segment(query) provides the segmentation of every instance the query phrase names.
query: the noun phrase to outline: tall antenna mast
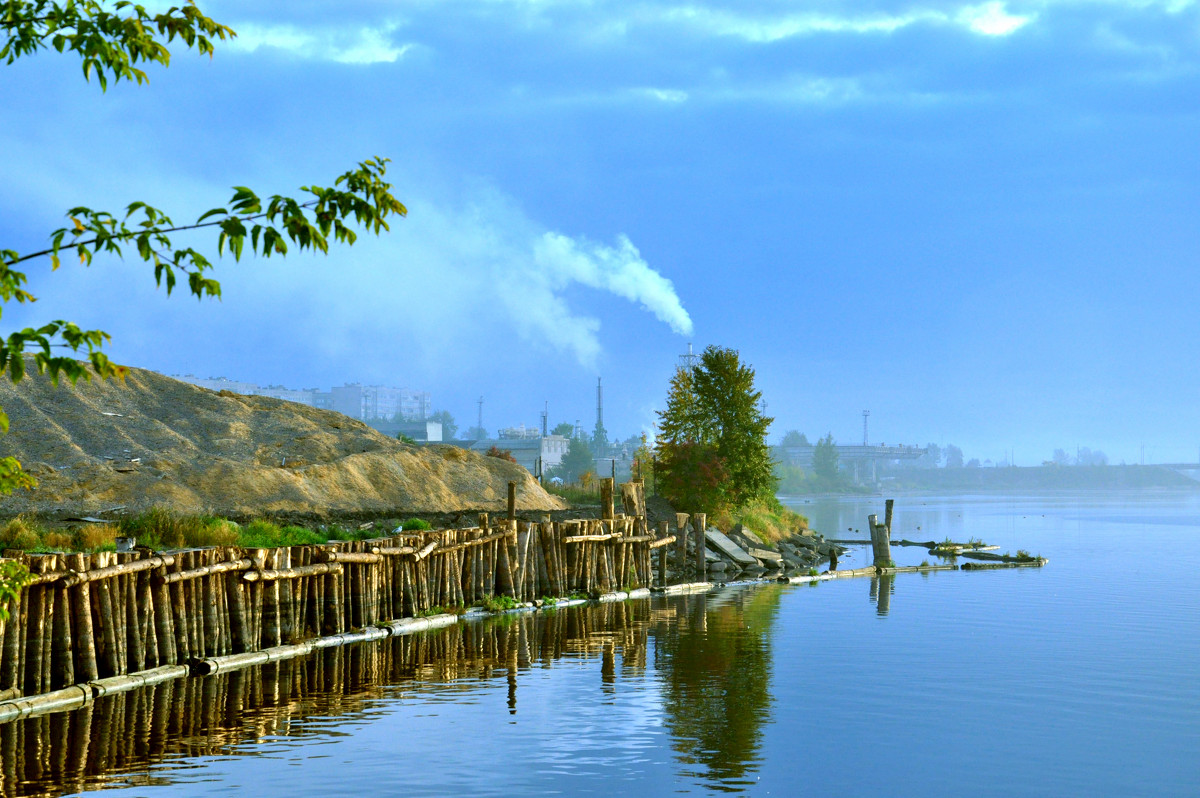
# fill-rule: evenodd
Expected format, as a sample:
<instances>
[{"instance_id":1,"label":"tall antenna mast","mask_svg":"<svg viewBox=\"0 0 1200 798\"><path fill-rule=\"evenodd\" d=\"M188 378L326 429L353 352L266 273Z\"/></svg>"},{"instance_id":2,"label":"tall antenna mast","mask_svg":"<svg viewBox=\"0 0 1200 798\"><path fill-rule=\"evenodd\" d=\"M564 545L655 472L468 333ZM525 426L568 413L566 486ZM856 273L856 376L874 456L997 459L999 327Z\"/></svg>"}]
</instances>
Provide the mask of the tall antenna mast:
<instances>
[{"instance_id":1,"label":"tall antenna mast","mask_svg":"<svg viewBox=\"0 0 1200 798\"><path fill-rule=\"evenodd\" d=\"M700 357L693 352L693 344L689 341L687 353L679 356L678 370L690 370L695 368L696 362Z\"/></svg>"},{"instance_id":2,"label":"tall antenna mast","mask_svg":"<svg viewBox=\"0 0 1200 798\"><path fill-rule=\"evenodd\" d=\"M541 427L541 433L543 438L548 436L548 399L545 403L545 407L541 414L541 418L542 422Z\"/></svg>"},{"instance_id":3,"label":"tall antenna mast","mask_svg":"<svg viewBox=\"0 0 1200 798\"><path fill-rule=\"evenodd\" d=\"M478 400L477 405L478 403L477 431L480 436L483 437L482 417L482 410L484 399L485 398L481 395Z\"/></svg>"},{"instance_id":4,"label":"tall antenna mast","mask_svg":"<svg viewBox=\"0 0 1200 798\"><path fill-rule=\"evenodd\" d=\"M596 428L598 431L604 429L603 418L603 402L602 379L598 376L597 387L597 417Z\"/></svg>"},{"instance_id":5,"label":"tall antenna mast","mask_svg":"<svg viewBox=\"0 0 1200 798\"><path fill-rule=\"evenodd\" d=\"M868 418L870 414L870 410L862 410L863 420L863 447L868 446Z\"/></svg>"}]
</instances>

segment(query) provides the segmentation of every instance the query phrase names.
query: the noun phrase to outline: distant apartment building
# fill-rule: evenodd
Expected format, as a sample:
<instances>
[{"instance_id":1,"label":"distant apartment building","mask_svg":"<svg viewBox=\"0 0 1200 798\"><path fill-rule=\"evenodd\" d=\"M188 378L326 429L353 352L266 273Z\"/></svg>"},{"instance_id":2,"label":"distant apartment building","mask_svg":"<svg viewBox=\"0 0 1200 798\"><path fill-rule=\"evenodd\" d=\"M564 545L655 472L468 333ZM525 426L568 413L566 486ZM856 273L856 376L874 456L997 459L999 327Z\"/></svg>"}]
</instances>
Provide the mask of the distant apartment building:
<instances>
[{"instance_id":1,"label":"distant apartment building","mask_svg":"<svg viewBox=\"0 0 1200 798\"><path fill-rule=\"evenodd\" d=\"M431 400L428 392L374 385L368 386L353 383L333 388L328 392L318 393L315 399L316 406L334 410L362 420L391 419L398 415L405 420L416 421L427 419L431 413Z\"/></svg>"},{"instance_id":2,"label":"distant apartment building","mask_svg":"<svg viewBox=\"0 0 1200 798\"><path fill-rule=\"evenodd\" d=\"M429 392L375 385L365 386L355 383L333 388L329 391L314 389L290 389L280 385L264 386L222 378L199 378L192 375L172 375L175 379L215 391L225 390L240 394L266 396L335 411L359 420L393 419L398 415L407 421L425 421L431 414L431 401Z\"/></svg>"}]
</instances>

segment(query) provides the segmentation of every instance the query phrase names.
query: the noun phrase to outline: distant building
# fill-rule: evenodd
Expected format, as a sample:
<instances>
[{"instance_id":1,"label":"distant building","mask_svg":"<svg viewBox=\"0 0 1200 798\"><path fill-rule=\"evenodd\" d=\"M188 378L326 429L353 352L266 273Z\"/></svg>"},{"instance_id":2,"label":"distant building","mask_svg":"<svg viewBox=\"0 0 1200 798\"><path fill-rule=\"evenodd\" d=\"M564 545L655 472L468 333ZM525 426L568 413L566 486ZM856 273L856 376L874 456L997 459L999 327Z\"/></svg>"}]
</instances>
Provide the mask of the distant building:
<instances>
[{"instance_id":1,"label":"distant building","mask_svg":"<svg viewBox=\"0 0 1200 798\"><path fill-rule=\"evenodd\" d=\"M439 443L443 441L443 432L441 422L425 420L417 421L395 421L391 419L370 419L365 422L373 428L391 437L397 437L401 434L419 443Z\"/></svg>"},{"instance_id":2,"label":"distant building","mask_svg":"<svg viewBox=\"0 0 1200 798\"><path fill-rule=\"evenodd\" d=\"M317 407L324 407L361 420L392 419L398 415L407 420L425 420L431 413L431 402L429 393L407 389L392 388L378 385L366 386L356 383L352 383L339 387L334 387L327 393L317 394Z\"/></svg>"},{"instance_id":3,"label":"distant building","mask_svg":"<svg viewBox=\"0 0 1200 798\"><path fill-rule=\"evenodd\" d=\"M220 391L224 390L244 395L257 395L286 400L310 406L316 406L315 398L318 393L316 389L305 389L301 390L289 389L279 385L269 386L260 386L252 383L230 380L224 377L210 378L200 378L190 375L170 375L175 379L200 387L215 391Z\"/></svg>"},{"instance_id":4,"label":"distant building","mask_svg":"<svg viewBox=\"0 0 1200 798\"><path fill-rule=\"evenodd\" d=\"M536 475L539 471L539 458L541 473L561 464L569 446L569 439L560 435L551 435L544 437L535 437L489 438L461 442L464 447L484 454L493 447L510 452L517 463Z\"/></svg>"},{"instance_id":5,"label":"distant building","mask_svg":"<svg viewBox=\"0 0 1200 798\"><path fill-rule=\"evenodd\" d=\"M316 389L290 389L280 385L264 386L222 378L199 378L192 375L171 375L176 379L215 391L227 390L238 394L266 396L335 411L359 420L392 419L398 417L411 421L423 421L431 415L431 398L428 392L377 385L365 386L353 383L323 391Z\"/></svg>"},{"instance_id":6,"label":"distant building","mask_svg":"<svg viewBox=\"0 0 1200 798\"><path fill-rule=\"evenodd\" d=\"M511 427L499 430L498 435L499 439L531 439L541 437L540 429L536 427L528 427L522 424L515 427Z\"/></svg>"}]
</instances>

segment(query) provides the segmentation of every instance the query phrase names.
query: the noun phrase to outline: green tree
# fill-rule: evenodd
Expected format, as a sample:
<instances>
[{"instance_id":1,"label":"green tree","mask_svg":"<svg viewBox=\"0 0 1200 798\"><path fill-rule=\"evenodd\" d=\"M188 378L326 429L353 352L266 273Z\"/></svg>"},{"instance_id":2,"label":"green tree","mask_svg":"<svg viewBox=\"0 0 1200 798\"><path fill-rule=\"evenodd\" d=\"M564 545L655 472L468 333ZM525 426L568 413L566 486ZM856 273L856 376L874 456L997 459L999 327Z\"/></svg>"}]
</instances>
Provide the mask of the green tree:
<instances>
[{"instance_id":1,"label":"green tree","mask_svg":"<svg viewBox=\"0 0 1200 798\"><path fill-rule=\"evenodd\" d=\"M558 435L569 438L573 437L575 432L575 426L567 422L561 422L554 427L551 431L551 434Z\"/></svg>"},{"instance_id":2,"label":"green tree","mask_svg":"<svg viewBox=\"0 0 1200 798\"><path fill-rule=\"evenodd\" d=\"M818 440L813 453L813 470L817 477L830 482L835 482L839 480L838 462L839 456L832 434L828 433L825 437Z\"/></svg>"},{"instance_id":3,"label":"green tree","mask_svg":"<svg viewBox=\"0 0 1200 798\"><path fill-rule=\"evenodd\" d=\"M371 159L338 177L331 187L303 186L301 200L279 195L263 198L247 187L236 187L227 207L212 208L190 224L177 224L166 213L139 200L117 213L77 206L67 210L68 225L52 232L48 248L22 253L0 247L0 302L30 303L36 298L26 290L27 274L14 268L29 260L47 258L55 270L61 265L60 255L69 252L88 267L96 255L134 255L153 267L156 282L170 294L181 277L196 298L220 297L220 283L207 275L213 264L199 250L175 245L171 234L214 228L218 256L228 252L239 260L248 241L251 252L264 257L287 254L289 245L327 252L329 240L351 244L356 238L352 223L377 234L388 229L387 216L407 213L384 180L387 159ZM129 2L10 0L0 5L0 57L7 64L49 48L81 57L84 79L95 78L103 91L111 80L145 83L149 79L138 63L170 64L169 44L177 38L186 47L211 56L215 41L234 38L235 31L203 15L192 0L157 15ZM112 363L100 349L111 337L101 330L85 330L64 319L12 332L0 341L0 370L16 383L25 376L27 350L33 367L56 382L63 375L73 384L80 379L124 377L125 368ZM37 485L13 457L0 459L0 494ZM0 408L0 435L7 431L8 419ZM86 353L87 362L79 362L71 353ZM71 350L68 355L54 355L53 349Z\"/></svg>"},{"instance_id":4,"label":"green tree","mask_svg":"<svg viewBox=\"0 0 1200 798\"><path fill-rule=\"evenodd\" d=\"M964 458L962 450L956 446L951 444L944 447L942 451L944 458L945 468L960 468L964 467Z\"/></svg>"},{"instance_id":5,"label":"green tree","mask_svg":"<svg viewBox=\"0 0 1200 798\"><path fill-rule=\"evenodd\" d=\"M442 427L442 440L450 440L454 439L458 429L455 419L448 411L443 410L432 413L429 417L430 421L441 423Z\"/></svg>"},{"instance_id":6,"label":"green tree","mask_svg":"<svg viewBox=\"0 0 1200 798\"><path fill-rule=\"evenodd\" d=\"M811 446L805 434L796 430L790 430L784 436L782 440L781 445L785 447Z\"/></svg>"},{"instance_id":7,"label":"green tree","mask_svg":"<svg viewBox=\"0 0 1200 798\"><path fill-rule=\"evenodd\" d=\"M709 345L694 370L679 369L671 380L666 409L659 413L660 424L657 444L659 488L662 494L679 505L713 512L723 508L737 509L753 501L771 499L777 485L766 434L772 420L761 412L761 393L754 388L754 370L741 363L738 351Z\"/></svg>"},{"instance_id":8,"label":"green tree","mask_svg":"<svg viewBox=\"0 0 1200 798\"><path fill-rule=\"evenodd\" d=\"M595 459L585 436L571 438L568 450L556 471L568 482L576 482L585 474L595 472Z\"/></svg>"}]
</instances>

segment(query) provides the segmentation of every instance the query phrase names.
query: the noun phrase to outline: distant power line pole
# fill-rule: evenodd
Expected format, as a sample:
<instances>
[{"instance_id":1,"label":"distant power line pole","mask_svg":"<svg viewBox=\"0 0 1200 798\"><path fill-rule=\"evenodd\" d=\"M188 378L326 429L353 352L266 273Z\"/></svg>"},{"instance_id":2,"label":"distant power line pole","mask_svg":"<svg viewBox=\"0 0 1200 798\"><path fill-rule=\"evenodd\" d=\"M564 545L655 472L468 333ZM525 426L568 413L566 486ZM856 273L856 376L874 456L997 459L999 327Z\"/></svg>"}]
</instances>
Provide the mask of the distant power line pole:
<instances>
[{"instance_id":1,"label":"distant power line pole","mask_svg":"<svg viewBox=\"0 0 1200 798\"><path fill-rule=\"evenodd\" d=\"M546 400L544 409L541 414L541 433L543 438L548 436L548 400Z\"/></svg>"},{"instance_id":2,"label":"distant power line pole","mask_svg":"<svg viewBox=\"0 0 1200 798\"><path fill-rule=\"evenodd\" d=\"M482 421L482 410L484 399L485 398L481 395L478 400L477 430L481 437L483 432Z\"/></svg>"},{"instance_id":3,"label":"distant power line pole","mask_svg":"<svg viewBox=\"0 0 1200 798\"><path fill-rule=\"evenodd\" d=\"M870 414L870 410L862 410L863 420L863 445L864 447L868 446L868 418Z\"/></svg>"}]
</instances>

